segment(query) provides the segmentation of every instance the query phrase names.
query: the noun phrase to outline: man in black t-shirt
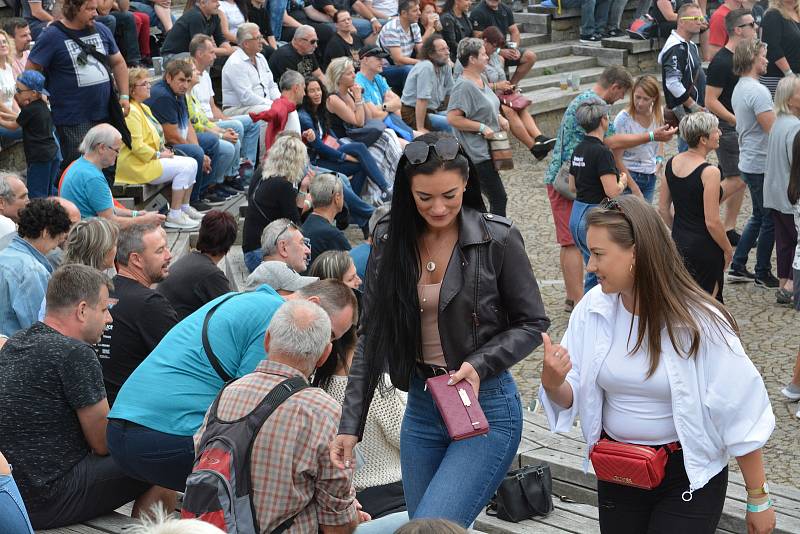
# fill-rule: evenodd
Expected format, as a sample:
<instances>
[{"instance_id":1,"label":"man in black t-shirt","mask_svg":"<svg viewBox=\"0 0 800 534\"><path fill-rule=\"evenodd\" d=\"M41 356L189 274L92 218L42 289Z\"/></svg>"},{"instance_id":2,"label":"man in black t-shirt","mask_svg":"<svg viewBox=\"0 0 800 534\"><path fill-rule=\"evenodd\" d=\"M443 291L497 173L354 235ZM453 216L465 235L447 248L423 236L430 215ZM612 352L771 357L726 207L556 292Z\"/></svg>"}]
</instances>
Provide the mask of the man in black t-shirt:
<instances>
[{"instance_id":1,"label":"man in black t-shirt","mask_svg":"<svg viewBox=\"0 0 800 534\"><path fill-rule=\"evenodd\" d=\"M351 246L343 233L335 225L335 217L344 207L343 185L333 174L319 174L313 178L309 187L314 209L308 217L302 227L302 234L310 240L311 256L309 260L309 265L313 263L314 259L327 250L350 250Z\"/></svg>"},{"instance_id":2,"label":"man in black t-shirt","mask_svg":"<svg viewBox=\"0 0 800 534\"><path fill-rule=\"evenodd\" d=\"M314 53L317 48L318 40L315 29L307 25L302 25L295 30L291 42L279 48L269 59L269 67L272 72L274 79L279 80L286 70L295 70L305 77L314 76L327 85L327 79L321 69Z\"/></svg>"},{"instance_id":3,"label":"man in black t-shirt","mask_svg":"<svg viewBox=\"0 0 800 534\"><path fill-rule=\"evenodd\" d=\"M46 314L44 320L16 333L0 352L0 449L14 467L14 475L35 529L47 529L68 525L103 515L135 499L154 501L163 497L165 509L174 509L174 492L169 493L125 476L108 454L106 439L106 418L109 411L100 365L91 346L99 340L105 325L112 321L108 309L111 284L103 273L85 265L70 264L55 271L48 285Z\"/></svg>"},{"instance_id":4,"label":"man in black t-shirt","mask_svg":"<svg viewBox=\"0 0 800 534\"><path fill-rule=\"evenodd\" d=\"M103 368L105 386L111 406L123 383L178 321L177 315L167 298L149 287L165 279L171 258L164 230L158 225L139 224L123 229L120 233L116 258L118 273L114 278L114 290L110 296L118 301L110 311L114 321L106 330L98 353Z\"/></svg>"},{"instance_id":5,"label":"man in black t-shirt","mask_svg":"<svg viewBox=\"0 0 800 534\"><path fill-rule=\"evenodd\" d=\"M512 9L498 0L484 0L470 12L469 17L472 22L475 37L482 37L483 30L491 26L497 27L503 36L510 35L510 41L506 42L506 47L499 50L500 56L504 58L506 67L515 66L515 71L509 80L514 86L520 82L535 64L537 57L534 51L519 48L521 37L520 31L515 21Z\"/></svg>"},{"instance_id":6,"label":"man in black t-shirt","mask_svg":"<svg viewBox=\"0 0 800 534\"><path fill-rule=\"evenodd\" d=\"M192 38L197 34L203 34L211 36L214 40L217 46L214 50L217 57L227 57L235 50L225 39L222 33L220 18L218 14L219 0L198 0L193 7L184 13L175 23L172 29L168 32L160 52L165 58L176 54L189 52L189 45Z\"/></svg>"},{"instance_id":7,"label":"man in black t-shirt","mask_svg":"<svg viewBox=\"0 0 800 534\"><path fill-rule=\"evenodd\" d=\"M728 238L732 244L737 243L740 236L735 230L737 218L744 198L746 186L740 176L739 167L739 144L735 118L731 102L732 93L739 79L733 72L733 51L740 42L754 39L758 33L751 10L742 8L730 11L725 18L725 25L728 35L728 43L716 53L707 70L707 83L705 95L705 102L708 110L718 117L721 134L717 155L723 179L727 181L733 192L724 202L726 208L723 222Z\"/></svg>"}]
</instances>

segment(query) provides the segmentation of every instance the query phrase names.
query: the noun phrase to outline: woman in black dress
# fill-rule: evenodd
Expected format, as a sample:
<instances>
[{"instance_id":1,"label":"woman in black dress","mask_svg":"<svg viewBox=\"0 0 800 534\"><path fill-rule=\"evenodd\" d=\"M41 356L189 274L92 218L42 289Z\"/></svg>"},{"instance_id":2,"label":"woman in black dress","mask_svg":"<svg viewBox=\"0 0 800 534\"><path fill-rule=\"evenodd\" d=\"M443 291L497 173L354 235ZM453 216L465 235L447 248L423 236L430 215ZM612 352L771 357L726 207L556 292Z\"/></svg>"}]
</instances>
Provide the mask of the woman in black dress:
<instances>
[{"instance_id":1,"label":"woman in black dress","mask_svg":"<svg viewBox=\"0 0 800 534\"><path fill-rule=\"evenodd\" d=\"M666 165L666 180L661 182L660 203L660 213L666 224L672 228L672 236L688 270L701 287L721 302L725 269L732 259L733 249L726 235L720 216L720 204L724 196L724 188L720 185L721 175L719 168L710 164L706 160L709 153L718 147L721 133L718 127L718 119L710 113L700 112L687 115L681 120L679 127L680 136L687 141L689 147L687 151L671 158ZM674 218L670 207L671 203L674 207Z\"/></svg>"}]
</instances>

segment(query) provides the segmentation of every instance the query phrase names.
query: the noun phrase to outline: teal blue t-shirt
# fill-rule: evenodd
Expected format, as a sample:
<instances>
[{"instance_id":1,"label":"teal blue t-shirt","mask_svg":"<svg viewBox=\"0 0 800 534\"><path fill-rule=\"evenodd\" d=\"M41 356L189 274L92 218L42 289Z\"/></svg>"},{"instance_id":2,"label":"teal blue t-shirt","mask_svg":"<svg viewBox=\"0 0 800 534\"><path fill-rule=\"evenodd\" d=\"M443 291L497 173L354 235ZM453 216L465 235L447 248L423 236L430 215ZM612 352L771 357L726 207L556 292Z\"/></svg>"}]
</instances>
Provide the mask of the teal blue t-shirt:
<instances>
[{"instance_id":1,"label":"teal blue t-shirt","mask_svg":"<svg viewBox=\"0 0 800 534\"><path fill-rule=\"evenodd\" d=\"M164 433L183 436L192 436L202 424L205 414L224 384L211 365L202 346L202 327L207 311L226 295L211 301L174 326L130 376L120 390L108 417L127 420ZM234 296L218 308L209 322L208 339L224 370L231 376L238 378L253 371L261 360L267 358L263 345L265 333L273 315L284 302L283 298L269 286L263 285L254 291Z\"/></svg>"},{"instance_id":2,"label":"teal blue t-shirt","mask_svg":"<svg viewBox=\"0 0 800 534\"><path fill-rule=\"evenodd\" d=\"M365 77L361 72L356 75L356 83L360 85L364 90L363 97L366 102L379 106L384 103L384 95L389 89L389 85L383 76L379 74L376 75L372 81Z\"/></svg>"},{"instance_id":3,"label":"teal blue t-shirt","mask_svg":"<svg viewBox=\"0 0 800 534\"><path fill-rule=\"evenodd\" d=\"M99 168L87 160L82 156L71 164L64 176L61 187L60 196L73 202L79 210L82 218L96 217L100 212L113 207L113 197L105 177Z\"/></svg>"}]
</instances>

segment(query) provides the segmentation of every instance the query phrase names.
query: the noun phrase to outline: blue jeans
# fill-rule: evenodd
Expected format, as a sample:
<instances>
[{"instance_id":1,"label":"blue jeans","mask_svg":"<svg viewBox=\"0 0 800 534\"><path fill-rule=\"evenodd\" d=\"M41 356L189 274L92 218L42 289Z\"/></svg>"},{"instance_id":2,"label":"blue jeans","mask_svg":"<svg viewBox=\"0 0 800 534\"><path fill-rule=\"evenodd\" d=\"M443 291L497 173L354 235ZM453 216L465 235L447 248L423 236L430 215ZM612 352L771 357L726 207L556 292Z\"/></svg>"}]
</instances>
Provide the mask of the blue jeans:
<instances>
[{"instance_id":1,"label":"blue jeans","mask_svg":"<svg viewBox=\"0 0 800 534\"><path fill-rule=\"evenodd\" d=\"M4 534L34 534L24 503L12 475L0 475L0 532Z\"/></svg>"},{"instance_id":2,"label":"blue jeans","mask_svg":"<svg viewBox=\"0 0 800 534\"><path fill-rule=\"evenodd\" d=\"M345 175L326 167L312 165L312 168L318 173L333 173L338 176L343 185L343 192L345 204L347 205L350 224L355 224L361 228L367 224L375 209L372 205L363 200L359 195L354 192L350 179Z\"/></svg>"},{"instance_id":3,"label":"blue jeans","mask_svg":"<svg viewBox=\"0 0 800 534\"><path fill-rule=\"evenodd\" d=\"M50 161L44 162L29 162L27 168L27 186L30 198L42 198L57 195L57 184L60 168L62 161L59 153L55 158Z\"/></svg>"},{"instance_id":4,"label":"blue jeans","mask_svg":"<svg viewBox=\"0 0 800 534\"><path fill-rule=\"evenodd\" d=\"M248 115L238 115L226 120L217 121L217 125L223 128L231 127L235 129L235 126L230 126L235 122L240 123L243 130L243 134L239 134L241 147L240 156L248 160L253 164L253 168L249 170L245 177L248 181L252 176L253 171L257 161L257 154L259 141L260 127L256 122L255 124ZM233 163L238 166L238 160Z\"/></svg>"},{"instance_id":5,"label":"blue jeans","mask_svg":"<svg viewBox=\"0 0 800 534\"><path fill-rule=\"evenodd\" d=\"M104 16L98 16L94 19L100 22L109 28L112 34L114 34L116 30L116 20L111 14Z\"/></svg>"},{"instance_id":6,"label":"blue jeans","mask_svg":"<svg viewBox=\"0 0 800 534\"><path fill-rule=\"evenodd\" d=\"M271 29L275 39L281 42L283 24L282 22L288 6L288 0L271 0L265 3L264 8L269 15Z\"/></svg>"},{"instance_id":7,"label":"blue jeans","mask_svg":"<svg viewBox=\"0 0 800 534\"><path fill-rule=\"evenodd\" d=\"M150 19L150 26L152 27L156 26L163 31L164 29L163 25L157 16L151 2L139 1L130 1L130 8L132 11L136 11L144 13L148 15ZM171 14L171 18L173 23L177 20L175 16Z\"/></svg>"},{"instance_id":8,"label":"blue jeans","mask_svg":"<svg viewBox=\"0 0 800 534\"><path fill-rule=\"evenodd\" d=\"M3 138L5 140L22 140L23 136L22 128L10 129L0 126L0 138Z\"/></svg>"},{"instance_id":9,"label":"blue jeans","mask_svg":"<svg viewBox=\"0 0 800 534\"><path fill-rule=\"evenodd\" d=\"M195 159L198 165L195 185L192 190L190 200L194 202L199 200L202 195L211 183L211 175L203 173L204 150L200 145L194 144L180 144L173 147L175 150L179 151L179 155L183 155Z\"/></svg>"},{"instance_id":10,"label":"blue jeans","mask_svg":"<svg viewBox=\"0 0 800 534\"><path fill-rule=\"evenodd\" d=\"M445 114L432 112L429 112L427 115L430 122L433 130L437 131L441 131L450 133L454 132L451 126L448 122Z\"/></svg>"},{"instance_id":11,"label":"blue jeans","mask_svg":"<svg viewBox=\"0 0 800 534\"><path fill-rule=\"evenodd\" d=\"M573 240L580 251L584 261L584 265L588 264L590 253L586 238L587 230L585 216L588 211L597 205L589 204L574 200L569 222L569 227ZM597 284L597 279L594 273L587 272L584 281L584 292L586 293Z\"/></svg>"},{"instance_id":12,"label":"blue jeans","mask_svg":"<svg viewBox=\"0 0 800 534\"><path fill-rule=\"evenodd\" d=\"M192 469L195 457L194 445L192 436L171 435L125 421L110 419L107 426L107 445L113 460L126 475L139 480L178 491L184 491L186 480Z\"/></svg>"},{"instance_id":13,"label":"blue jeans","mask_svg":"<svg viewBox=\"0 0 800 534\"><path fill-rule=\"evenodd\" d=\"M580 34L586 36L604 32L607 25L609 17L610 0L562 0L561 7L565 9L581 8Z\"/></svg>"},{"instance_id":14,"label":"blue jeans","mask_svg":"<svg viewBox=\"0 0 800 534\"><path fill-rule=\"evenodd\" d=\"M244 257L244 261L247 268L250 273L251 273L260 265L263 260L264 253L261 248L258 248L253 250L243 253Z\"/></svg>"},{"instance_id":15,"label":"blue jeans","mask_svg":"<svg viewBox=\"0 0 800 534\"><path fill-rule=\"evenodd\" d=\"M382 73L388 84L398 95L402 94L402 90L405 85L406 80L412 68L412 65L390 65L384 67Z\"/></svg>"},{"instance_id":16,"label":"blue jeans","mask_svg":"<svg viewBox=\"0 0 800 534\"><path fill-rule=\"evenodd\" d=\"M763 192L764 174L753 174L742 172L741 176L747 185L750 193L752 204L752 213L743 231L740 239L735 249L731 267L738 269L743 269L747 262L749 252L755 246L757 240L755 274L757 278L763 278L771 274L771 257L775 241L774 223L769 208L763 208Z\"/></svg>"},{"instance_id":17,"label":"blue jeans","mask_svg":"<svg viewBox=\"0 0 800 534\"><path fill-rule=\"evenodd\" d=\"M225 174L231 167L235 154L235 149L234 144L224 140L220 140L216 134L205 132L197 133L198 141L205 154L211 158L212 165L209 184L221 184L224 180Z\"/></svg>"},{"instance_id":18,"label":"blue jeans","mask_svg":"<svg viewBox=\"0 0 800 534\"><path fill-rule=\"evenodd\" d=\"M367 177L379 188L384 191L390 188L379 166L365 144L356 142L341 144L339 150L344 153L356 157L358 162L324 160L318 160L317 165L352 177L351 187L357 194L361 194Z\"/></svg>"},{"instance_id":19,"label":"blue jeans","mask_svg":"<svg viewBox=\"0 0 800 534\"><path fill-rule=\"evenodd\" d=\"M633 171L629 171L630 175L638 186L647 202L652 203L657 180L657 176L654 174L647 174Z\"/></svg>"},{"instance_id":20,"label":"blue jeans","mask_svg":"<svg viewBox=\"0 0 800 534\"><path fill-rule=\"evenodd\" d=\"M227 121L220 121L216 124L222 128L228 128L232 129L236 132L238 139L236 143L228 143L234 146L233 157L231 165L224 173L225 176L238 176L242 148L242 144L244 137L244 128L241 122L234 120Z\"/></svg>"},{"instance_id":21,"label":"blue jeans","mask_svg":"<svg viewBox=\"0 0 800 534\"><path fill-rule=\"evenodd\" d=\"M489 434L458 441L452 441L429 391L424 391L424 381L416 376L411 379L407 406L401 428L401 460L404 493L410 518L442 518L451 520L466 528L471 525L490 499L504 477L515 456L521 439L522 419L520 397L515 383L509 371L502 371L499 375L487 378L480 383L479 402L488 420L490 429Z\"/></svg>"}]
</instances>

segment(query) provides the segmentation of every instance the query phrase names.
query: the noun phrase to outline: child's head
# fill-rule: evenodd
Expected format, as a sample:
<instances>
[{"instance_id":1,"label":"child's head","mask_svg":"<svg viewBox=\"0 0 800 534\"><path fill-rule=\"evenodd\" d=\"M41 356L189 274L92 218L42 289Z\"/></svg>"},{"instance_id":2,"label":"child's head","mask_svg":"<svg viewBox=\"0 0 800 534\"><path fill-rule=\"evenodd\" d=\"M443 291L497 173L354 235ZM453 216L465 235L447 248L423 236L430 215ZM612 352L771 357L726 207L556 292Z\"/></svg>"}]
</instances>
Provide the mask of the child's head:
<instances>
[{"instance_id":1,"label":"child's head","mask_svg":"<svg viewBox=\"0 0 800 534\"><path fill-rule=\"evenodd\" d=\"M44 87L45 78L40 72L33 70L25 70L17 77L16 86L16 93L15 98L17 102L21 107L41 98L41 95L49 96L49 92Z\"/></svg>"}]
</instances>

